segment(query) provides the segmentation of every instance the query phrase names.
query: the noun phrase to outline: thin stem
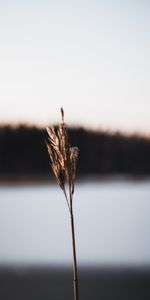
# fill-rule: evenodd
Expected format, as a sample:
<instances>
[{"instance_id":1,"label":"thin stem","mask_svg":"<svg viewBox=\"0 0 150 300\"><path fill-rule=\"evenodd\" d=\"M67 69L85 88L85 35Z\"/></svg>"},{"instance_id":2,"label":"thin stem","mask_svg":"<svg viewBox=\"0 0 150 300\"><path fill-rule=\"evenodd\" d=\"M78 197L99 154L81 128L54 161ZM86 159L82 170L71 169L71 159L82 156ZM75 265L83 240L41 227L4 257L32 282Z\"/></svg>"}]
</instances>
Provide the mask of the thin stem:
<instances>
[{"instance_id":1,"label":"thin stem","mask_svg":"<svg viewBox=\"0 0 150 300\"><path fill-rule=\"evenodd\" d=\"M69 184L69 189L70 203L69 203L67 195L65 188L64 189L64 194L66 199L70 214L71 222L71 226L72 242L73 260L73 286L74 296L74 300L79 300L78 283L78 273L77 266L76 249L75 236L74 223L73 206L73 197L70 186Z\"/></svg>"},{"instance_id":2,"label":"thin stem","mask_svg":"<svg viewBox=\"0 0 150 300\"><path fill-rule=\"evenodd\" d=\"M70 204L69 203L67 195L65 188L63 190L67 204L70 212L71 212Z\"/></svg>"},{"instance_id":3,"label":"thin stem","mask_svg":"<svg viewBox=\"0 0 150 300\"><path fill-rule=\"evenodd\" d=\"M71 227L72 237L72 241L73 257L73 280L74 296L74 300L78 300L79 299L78 286L78 272L77 267L76 250L75 237L74 222L73 209L71 204L70 218L71 216Z\"/></svg>"}]
</instances>

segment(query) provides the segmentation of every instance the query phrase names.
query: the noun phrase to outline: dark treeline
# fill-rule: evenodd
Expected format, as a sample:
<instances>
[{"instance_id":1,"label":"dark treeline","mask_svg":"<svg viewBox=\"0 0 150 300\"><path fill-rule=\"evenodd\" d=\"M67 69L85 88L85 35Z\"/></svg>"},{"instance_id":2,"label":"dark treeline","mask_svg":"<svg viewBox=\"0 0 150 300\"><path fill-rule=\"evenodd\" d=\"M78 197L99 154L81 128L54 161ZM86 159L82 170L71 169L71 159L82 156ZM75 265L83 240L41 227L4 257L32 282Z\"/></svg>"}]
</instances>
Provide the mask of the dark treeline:
<instances>
[{"instance_id":1,"label":"dark treeline","mask_svg":"<svg viewBox=\"0 0 150 300\"><path fill-rule=\"evenodd\" d=\"M113 134L105 132L95 132L81 128L70 128L69 131L70 143L74 146L78 146L80 152L78 166L78 174L81 175L90 174L88 175L97 174L121 174L144 175L150 175L150 140L143 137L133 136L125 136L118 133ZM35 175L40 176L47 175L51 173L50 163L46 147L45 141L47 137L46 131L44 130L33 127L20 126L16 128L12 128L8 126L4 126L0 128L0 177L34 176Z\"/></svg>"}]
</instances>

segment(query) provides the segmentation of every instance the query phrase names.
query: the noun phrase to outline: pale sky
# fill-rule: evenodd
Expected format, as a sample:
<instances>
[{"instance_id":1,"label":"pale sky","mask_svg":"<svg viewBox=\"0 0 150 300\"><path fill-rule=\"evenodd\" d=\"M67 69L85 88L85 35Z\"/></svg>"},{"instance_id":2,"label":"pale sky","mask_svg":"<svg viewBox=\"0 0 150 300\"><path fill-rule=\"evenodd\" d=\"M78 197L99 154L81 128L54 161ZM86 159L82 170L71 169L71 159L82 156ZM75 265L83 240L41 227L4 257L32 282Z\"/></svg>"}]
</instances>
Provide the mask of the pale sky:
<instances>
[{"instance_id":1,"label":"pale sky","mask_svg":"<svg viewBox=\"0 0 150 300\"><path fill-rule=\"evenodd\" d=\"M41 125L59 121L60 117L60 106L63 106L66 114L66 122L70 124L78 124L89 127L128 131L137 131L150 134L150 1L146 0L104 0L84 0L38 0L15 1L0 0L0 122L28 122Z\"/></svg>"}]
</instances>

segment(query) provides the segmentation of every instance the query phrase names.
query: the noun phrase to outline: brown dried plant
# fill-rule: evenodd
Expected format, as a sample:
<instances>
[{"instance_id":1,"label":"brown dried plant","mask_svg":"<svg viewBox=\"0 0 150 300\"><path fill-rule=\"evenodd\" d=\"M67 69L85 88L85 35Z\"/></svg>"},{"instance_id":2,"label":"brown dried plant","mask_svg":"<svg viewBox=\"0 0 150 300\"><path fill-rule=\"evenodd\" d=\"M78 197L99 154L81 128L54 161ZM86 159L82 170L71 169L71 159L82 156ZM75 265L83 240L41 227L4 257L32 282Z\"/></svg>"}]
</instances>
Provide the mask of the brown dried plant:
<instances>
[{"instance_id":1,"label":"brown dried plant","mask_svg":"<svg viewBox=\"0 0 150 300\"><path fill-rule=\"evenodd\" d=\"M62 190L65 196L67 203L71 219L72 244L73 252L73 276L74 296L74 300L79 300L78 291L78 285L77 262L76 255L75 236L74 225L73 204L73 200L74 188L76 172L76 167L79 151L77 147L70 147L67 129L66 123L65 125L64 120L64 112L62 107L61 110L62 122L57 129L52 126L47 128L48 137L47 146L48 152L50 157L51 165L53 171L55 175L57 182ZM67 188L68 185L68 190Z\"/></svg>"}]
</instances>

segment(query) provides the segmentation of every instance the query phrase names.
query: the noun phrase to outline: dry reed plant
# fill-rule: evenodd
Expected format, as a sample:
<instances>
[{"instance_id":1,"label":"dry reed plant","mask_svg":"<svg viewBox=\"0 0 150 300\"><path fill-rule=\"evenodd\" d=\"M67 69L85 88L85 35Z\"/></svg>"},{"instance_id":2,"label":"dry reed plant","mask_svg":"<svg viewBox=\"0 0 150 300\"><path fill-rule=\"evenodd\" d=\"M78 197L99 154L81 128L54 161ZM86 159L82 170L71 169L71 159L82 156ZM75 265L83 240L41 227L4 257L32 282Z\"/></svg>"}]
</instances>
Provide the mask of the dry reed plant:
<instances>
[{"instance_id":1,"label":"dry reed plant","mask_svg":"<svg viewBox=\"0 0 150 300\"><path fill-rule=\"evenodd\" d=\"M64 121L64 112L62 108L61 109L62 122L57 129L52 126L47 128L48 138L47 147L51 162L51 166L56 178L57 182L62 190L64 194L68 207L71 220L72 245L73 253L73 282L74 296L74 300L79 300L78 289L78 280L77 261L76 256L75 233L74 226L73 203L73 199L75 179L76 171L76 167L79 151L77 147L70 147L68 136L67 127Z\"/></svg>"}]
</instances>

